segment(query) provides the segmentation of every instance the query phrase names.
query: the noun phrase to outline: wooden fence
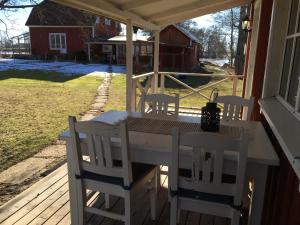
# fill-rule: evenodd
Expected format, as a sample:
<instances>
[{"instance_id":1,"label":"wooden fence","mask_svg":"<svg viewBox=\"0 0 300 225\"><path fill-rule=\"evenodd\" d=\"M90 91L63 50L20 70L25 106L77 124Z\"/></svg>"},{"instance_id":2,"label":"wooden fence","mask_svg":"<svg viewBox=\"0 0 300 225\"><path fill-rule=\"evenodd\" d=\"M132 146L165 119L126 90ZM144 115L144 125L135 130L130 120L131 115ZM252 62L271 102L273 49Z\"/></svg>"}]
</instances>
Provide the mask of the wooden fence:
<instances>
[{"instance_id":1,"label":"wooden fence","mask_svg":"<svg viewBox=\"0 0 300 225\"><path fill-rule=\"evenodd\" d=\"M210 97L203 92L208 89L217 87L221 84L225 82L232 82L231 95L237 96L238 83L238 79L242 80L244 77L243 75L221 74L213 74L193 73L171 72L159 72L158 74L160 82L155 84L155 76L154 72L144 73L145 74L136 75L132 77L132 86L133 92L132 103L134 106L133 108L136 110L140 109L140 98L142 94L155 93L165 93L166 89L165 85L166 83L166 79L169 79L190 92L188 93L180 94L180 100L196 95L208 101ZM183 76L202 77L209 77L210 82L195 88L188 84L184 82L179 78ZM188 106L180 106L180 109L183 110L199 111L201 107ZM218 79L212 79L216 77Z\"/></svg>"}]
</instances>

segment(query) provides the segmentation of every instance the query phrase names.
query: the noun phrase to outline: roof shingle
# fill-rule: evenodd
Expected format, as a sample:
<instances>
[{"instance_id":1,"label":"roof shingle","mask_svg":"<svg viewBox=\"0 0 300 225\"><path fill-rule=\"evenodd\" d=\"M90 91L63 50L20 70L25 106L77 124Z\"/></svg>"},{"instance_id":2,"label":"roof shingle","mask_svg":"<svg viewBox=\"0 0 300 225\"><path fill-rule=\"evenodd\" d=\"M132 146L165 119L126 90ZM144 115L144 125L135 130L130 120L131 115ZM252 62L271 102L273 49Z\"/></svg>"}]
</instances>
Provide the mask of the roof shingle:
<instances>
[{"instance_id":1,"label":"roof shingle","mask_svg":"<svg viewBox=\"0 0 300 225\"><path fill-rule=\"evenodd\" d=\"M29 16L25 25L28 26L92 26L95 22L97 16L83 11L72 8L52 2L46 0L37 6L33 8Z\"/></svg>"}]
</instances>

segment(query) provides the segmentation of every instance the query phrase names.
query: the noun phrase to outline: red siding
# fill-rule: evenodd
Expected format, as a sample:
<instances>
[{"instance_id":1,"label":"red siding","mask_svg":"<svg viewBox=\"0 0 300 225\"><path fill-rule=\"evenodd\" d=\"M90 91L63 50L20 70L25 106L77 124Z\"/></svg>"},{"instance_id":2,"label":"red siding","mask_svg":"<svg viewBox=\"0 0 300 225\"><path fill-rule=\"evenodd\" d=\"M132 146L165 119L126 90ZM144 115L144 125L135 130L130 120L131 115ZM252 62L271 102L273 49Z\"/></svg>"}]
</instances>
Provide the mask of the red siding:
<instances>
[{"instance_id":1,"label":"red siding","mask_svg":"<svg viewBox=\"0 0 300 225\"><path fill-rule=\"evenodd\" d=\"M95 36L104 37L112 37L118 35L119 35L120 31L120 26L119 22L113 21L115 20L110 20L111 24L109 25L105 25L105 19L104 17L100 17L100 21L99 22L96 26L95 31Z\"/></svg>"},{"instance_id":2,"label":"red siding","mask_svg":"<svg viewBox=\"0 0 300 225\"><path fill-rule=\"evenodd\" d=\"M258 37L257 44L256 48L257 47L255 59L252 88L252 92L251 94L255 99L252 117L253 117L254 120L259 120L260 108L258 104L258 100L261 98L263 85L264 76L266 59L267 53L268 43L270 24L272 10L273 0L264 0L261 4L260 20Z\"/></svg>"},{"instance_id":3,"label":"red siding","mask_svg":"<svg viewBox=\"0 0 300 225\"><path fill-rule=\"evenodd\" d=\"M68 54L85 49L84 42L86 38L91 36L92 28L65 27L30 27L30 34L32 54L39 56L52 55L59 54L59 51L54 50L50 50L49 43L49 33L66 33L67 53Z\"/></svg>"},{"instance_id":4,"label":"red siding","mask_svg":"<svg viewBox=\"0 0 300 225\"><path fill-rule=\"evenodd\" d=\"M197 48L198 44L191 42L191 39L184 34L173 26L171 25L166 28L160 32L160 61L159 66L161 71L167 70L176 71L184 71L189 72L191 68L197 64L198 60L198 54L199 48ZM192 46L189 45L192 43Z\"/></svg>"},{"instance_id":5,"label":"red siding","mask_svg":"<svg viewBox=\"0 0 300 225\"><path fill-rule=\"evenodd\" d=\"M300 192L298 191L299 185L299 181L291 166L282 149L276 138L272 132L267 122L263 116L261 116L261 120L263 124L280 159L280 167L275 167L270 169L267 183L266 192L263 215L262 221L261 225L300 225Z\"/></svg>"},{"instance_id":6,"label":"red siding","mask_svg":"<svg viewBox=\"0 0 300 225\"><path fill-rule=\"evenodd\" d=\"M161 31L160 34L160 42L170 44L178 45L182 45L186 46L190 44L190 38L189 38L180 31L173 26L168 26L168 27Z\"/></svg>"}]
</instances>

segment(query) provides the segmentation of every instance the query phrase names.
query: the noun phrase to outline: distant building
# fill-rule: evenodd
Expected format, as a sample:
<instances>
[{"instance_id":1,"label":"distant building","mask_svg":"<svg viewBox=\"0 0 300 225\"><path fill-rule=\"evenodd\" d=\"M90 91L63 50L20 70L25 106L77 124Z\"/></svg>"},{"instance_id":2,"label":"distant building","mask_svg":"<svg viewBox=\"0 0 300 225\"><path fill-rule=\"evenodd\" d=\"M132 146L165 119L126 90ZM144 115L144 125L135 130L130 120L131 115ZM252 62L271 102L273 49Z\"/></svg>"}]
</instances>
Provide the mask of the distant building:
<instances>
[{"instance_id":1,"label":"distant building","mask_svg":"<svg viewBox=\"0 0 300 225\"><path fill-rule=\"evenodd\" d=\"M33 8L31 13L26 23L29 28L31 45L31 51L32 55L40 58L58 57L64 59L85 58L90 61L114 64L126 64L126 36L120 36L121 26L119 22L104 17L98 16L49 1L45 1ZM198 39L181 27L175 25L171 25L160 31L160 71L189 71L198 61L200 45ZM133 37L134 51L134 68L135 72L143 72L152 69L153 61L153 47L154 37L146 36L138 36L134 33Z\"/></svg>"},{"instance_id":2,"label":"distant building","mask_svg":"<svg viewBox=\"0 0 300 225\"><path fill-rule=\"evenodd\" d=\"M90 14L80 10L75 9L52 2L48 1L44 1L39 5L33 8L26 23L29 28L31 44L31 52L33 56L42 57L57 56L62 57L73 58L82 51L87 52L87 47L85 43L89 39L100 36L104 38L109 38L117 35L120 33L121 29L120 23L111 19Z\"/></svg>"}]
</instances>

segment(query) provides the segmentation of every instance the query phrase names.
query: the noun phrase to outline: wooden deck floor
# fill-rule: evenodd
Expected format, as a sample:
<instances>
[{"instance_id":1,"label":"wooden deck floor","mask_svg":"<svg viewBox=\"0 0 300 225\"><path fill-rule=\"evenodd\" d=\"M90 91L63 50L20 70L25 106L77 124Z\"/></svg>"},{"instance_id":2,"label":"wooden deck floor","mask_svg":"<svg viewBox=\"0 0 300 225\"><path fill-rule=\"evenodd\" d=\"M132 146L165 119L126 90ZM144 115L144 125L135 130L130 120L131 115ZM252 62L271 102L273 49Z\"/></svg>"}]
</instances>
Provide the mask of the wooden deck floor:
<instances>
[{"instance_id":1,"label":"wooden deck floor","mask_svg":"<svg viewBox=\"0 0 300 225\"><path fill-rule=\"evenodd\" d=\"M39 224L52 225L66 225L70 224L70 211L67 172L67 168L65 164L49 175L4 205L0 209L0 225L35 225ZM157 221L151 221L148 209L141 212L137 212L134 217L138 225L169 225L169 204L167 200L167 175L161 175L161 182L162 186L159 190L158 203L158 217ZM180 225L225 225L230 224L230 221L223 218L216 217L183 211L180 217ZM89 218L88 224L103 225L118 225L123 223L105 218L93 216ZM112 202L112 210L121 213L123 210L123 200L119 198L114 198ZM103 207L104 201L102 196L100 196L91 198L89 203L96 203L99 207Z\"/></svg>"}]
</instances>

